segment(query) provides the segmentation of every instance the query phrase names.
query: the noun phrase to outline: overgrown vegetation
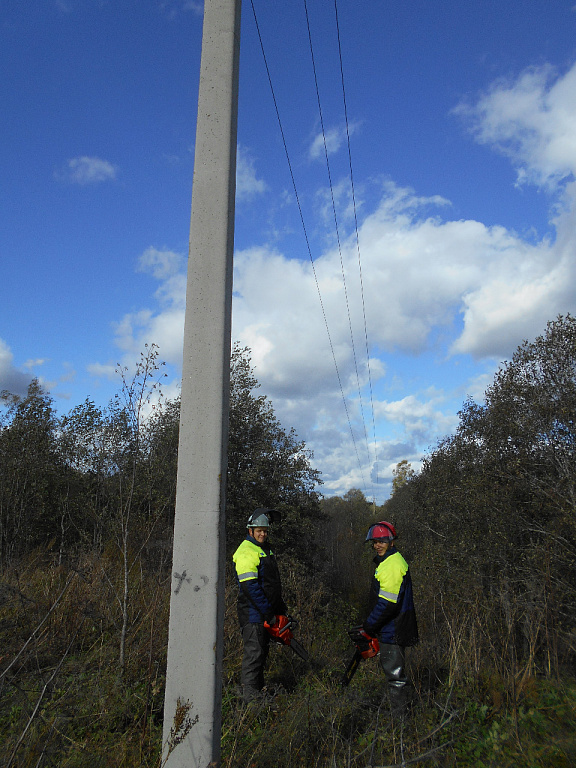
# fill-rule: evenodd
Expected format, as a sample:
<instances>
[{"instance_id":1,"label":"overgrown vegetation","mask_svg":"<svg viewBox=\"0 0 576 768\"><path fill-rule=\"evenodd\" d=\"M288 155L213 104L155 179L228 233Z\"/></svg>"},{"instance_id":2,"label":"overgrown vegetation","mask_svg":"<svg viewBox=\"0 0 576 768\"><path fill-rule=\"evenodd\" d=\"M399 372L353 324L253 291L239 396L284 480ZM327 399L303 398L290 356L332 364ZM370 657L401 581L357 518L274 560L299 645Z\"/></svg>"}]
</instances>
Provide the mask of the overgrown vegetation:
<instances>
[{"instance_id":1,"label":"overgrown vegetation","mask_svg":"<svg viewBox=\"0 0 576 768\"><path fill-rule=\"evenodd\" d=\"M273 703L241 707L237 698L242 646L236 624L234 579L227 578L222 761L228 768L302 766L572 766L576 761L576 677L574 673L576 520L575 515L576 320L569 316L550 323L540 339L523 345L498 373L483 405L465 402L456 434L445 438L427 458L419 475L404 461L396 468L393 497L375 510L358 490L320 501L315 490L318 476L305 445L278 423L269 400L258 395L247 349L233 351L228 513L230 550L238 543L248 511L259 504L281 506L286 521L276 539L289 608L300 621L297 636L313 659L307 665L287 648L272 648L267 681L278 692ZM105 410L88 401L61 418L36 381L22 400L6 396L0 424L0 762L8 768L55 766L160 766L179 402L149 399L162 377L155 347L146 350L133 380L123 382L118 398ZM411 719L405 725L390 720L381 673L375 660L363 662L349 689L339 683L351 650L344 630L364 617L371 556L362 543L368 524L382 518L392 520L400 531L399 545L411 564L422 642L407 656L416 696ZM176 739L192 728L184 701Z\"/></svg>"}]
</instances>

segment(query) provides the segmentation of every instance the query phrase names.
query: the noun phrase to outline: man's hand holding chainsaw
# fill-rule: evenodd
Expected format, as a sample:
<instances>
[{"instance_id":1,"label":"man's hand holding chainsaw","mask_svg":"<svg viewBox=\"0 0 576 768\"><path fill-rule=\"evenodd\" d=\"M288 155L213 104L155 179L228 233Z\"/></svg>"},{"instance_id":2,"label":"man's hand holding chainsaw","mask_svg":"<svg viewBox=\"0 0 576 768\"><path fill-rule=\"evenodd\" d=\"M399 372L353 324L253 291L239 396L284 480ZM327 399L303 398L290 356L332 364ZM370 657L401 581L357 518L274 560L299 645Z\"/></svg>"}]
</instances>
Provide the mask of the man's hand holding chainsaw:
<instances>
[{"instance_id":1,"label":"man's hand holding chainsaw","mask_svg":"<svg viewBox=\"0 0 576 768\"><path fill-rule=\"evenodd\" d=\"M275 621L272 623L265 621L264 625L273 640L279 644L288 646L298 655L307 662L309 653L295 640L292 630L298 626L298 622L290 616L281 615L274 617Z\"/></svg>"}]
</instances>

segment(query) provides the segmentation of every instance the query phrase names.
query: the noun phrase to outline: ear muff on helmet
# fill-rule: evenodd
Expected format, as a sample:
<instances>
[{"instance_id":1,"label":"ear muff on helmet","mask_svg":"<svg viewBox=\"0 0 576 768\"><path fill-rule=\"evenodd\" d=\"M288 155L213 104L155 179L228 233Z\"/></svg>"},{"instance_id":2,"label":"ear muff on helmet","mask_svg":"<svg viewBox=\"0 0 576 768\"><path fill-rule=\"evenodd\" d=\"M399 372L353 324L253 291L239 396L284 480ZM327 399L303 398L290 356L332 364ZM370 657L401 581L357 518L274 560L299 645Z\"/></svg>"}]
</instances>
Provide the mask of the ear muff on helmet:
<instances>
[{"instance_id":1,"label":"ear muff on helmet","mask_svg":"<svg viewBox=\"0 0 576 768\"><path fill-rule=\"evenodd\" d=\"M397 533L393 525L385 521L381 521L371 526L368 531L365 542L369 542L375 540L391 542L397 538Z\"/></svg>"},{"instance_id":2,"label":"ear muff on helmet","mask_svg":"<svg viewBox=\"0 0 576 768\"><path fill-rule=\"evenodd\" d=\"M278 522L280 521L280 513L276 510L261 507L256 509L249 517L246 526L247 528L264 527L269 527L271 523Z\"/></svg>"}]
</instances>

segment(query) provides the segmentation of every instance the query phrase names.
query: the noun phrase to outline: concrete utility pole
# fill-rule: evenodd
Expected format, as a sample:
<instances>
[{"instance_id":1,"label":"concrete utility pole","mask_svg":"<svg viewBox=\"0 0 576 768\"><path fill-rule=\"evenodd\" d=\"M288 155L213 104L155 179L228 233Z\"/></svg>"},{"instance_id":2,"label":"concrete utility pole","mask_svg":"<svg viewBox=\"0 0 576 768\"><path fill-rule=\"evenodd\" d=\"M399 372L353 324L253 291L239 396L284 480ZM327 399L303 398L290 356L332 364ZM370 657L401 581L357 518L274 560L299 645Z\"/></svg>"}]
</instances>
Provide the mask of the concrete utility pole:
<instances>
[{"instance_id":1,"label":"concrete utility pole","mask_svg":"<svg viewBox=\"0 0 576 768\"><path fill-rule=\"evenodd\" d=\"M225 490L227 455L236 150L239 45L241 0L205 0L192 204L185 324L177 489L163 741L166 768L205 768L219 764L220 755L225 559ZM182 740L182 728L168 747L178 717L177 702L191 705L188 713L192 726Z\"/></svg>"}]
</instances>

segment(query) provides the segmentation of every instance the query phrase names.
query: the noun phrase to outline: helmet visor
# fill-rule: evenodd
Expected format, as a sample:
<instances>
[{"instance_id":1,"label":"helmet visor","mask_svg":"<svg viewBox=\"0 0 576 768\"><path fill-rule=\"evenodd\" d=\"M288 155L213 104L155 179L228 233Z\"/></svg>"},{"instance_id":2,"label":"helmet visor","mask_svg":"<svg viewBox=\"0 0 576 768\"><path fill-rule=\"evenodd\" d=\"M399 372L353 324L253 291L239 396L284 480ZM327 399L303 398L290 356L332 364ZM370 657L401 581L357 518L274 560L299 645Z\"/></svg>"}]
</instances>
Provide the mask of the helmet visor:
<instances>
[{"instance_id":1,"label":"helmet visor","mask_svg":"<svg viewBox=\"0 0 576 768\"><path fill-rule=\"evenodd\" d=\"M366 542L375 541L373 540L392 542L396 537L395 531L392 527L385 523L380 522L371 526L366 537Z\"/></svg>"},{"instance_id":2,"label":"helmet visor","mask_svg":"<svg viewBox=\"0 0 576 768\"><path fill-rule=\"evenodd\" d=\"M258 508L249 516L246 527L248 528L263 527L269 527L271 523L279 521L280 515L276 510L265 508Z\"/></svg>"}]
</instances>

